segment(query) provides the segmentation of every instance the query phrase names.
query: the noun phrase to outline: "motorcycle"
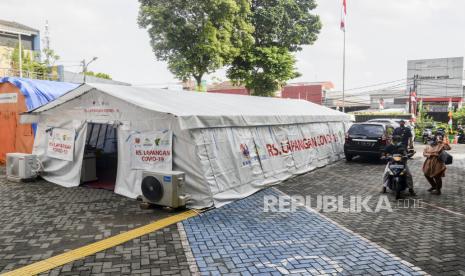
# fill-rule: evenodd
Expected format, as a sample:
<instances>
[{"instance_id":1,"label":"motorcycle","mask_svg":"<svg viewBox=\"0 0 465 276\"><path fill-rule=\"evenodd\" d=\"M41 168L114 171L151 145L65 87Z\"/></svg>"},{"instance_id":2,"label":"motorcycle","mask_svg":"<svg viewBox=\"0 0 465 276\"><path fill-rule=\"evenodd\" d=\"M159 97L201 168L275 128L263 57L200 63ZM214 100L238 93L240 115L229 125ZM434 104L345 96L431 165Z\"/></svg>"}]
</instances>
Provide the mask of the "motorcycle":
<instances>
[{"instance_id":1,"label":"motorcycle","mask_svg":"<svg viewBox=\"0 0 465 276\"><path fill-rule=\"evenodd\" d=\"M388 166L389 180L388 187L391 191L395 191L396 199L401 199L401 193L406 190L408 186L407 183L407 178L406 163L409 156L404 156L400 154L396 154L387 157L388 161ZM386 189L383 189L384 194L386 191Z\"/></svg>"},{"instance_id":2,"label":"motorcycle","mask_svg":"<svg viewBox=\"0 0 465 276\"><path fill-rule=\"evenodd\" d=\"M407 155L408 159L412 159L413 157L416 153L415 148L414 150L413 146L409 148L408 148L407 152L408 151Z\"/></svg>"},{"instance_id":3,"label":"motorcycle","mask_svg":"<svg viewBox=\"0 0 465 276\"><path fill-rule=\"evenodd\" d=\"M438 128L435 133L435 135L438 135L444 137L446 136L446 129L444 128Z\"/></svg>"},{"instance_id":4,"label":"motorcycle","mask_svg":"<svg viewBox=\"0 0 465 276\"><path fill-rule=\"evenodd\" d=\"M465 144L465 134L463 129L459 131L458 136L457 143L461 144Z\"/></svg>"}]
</instances>

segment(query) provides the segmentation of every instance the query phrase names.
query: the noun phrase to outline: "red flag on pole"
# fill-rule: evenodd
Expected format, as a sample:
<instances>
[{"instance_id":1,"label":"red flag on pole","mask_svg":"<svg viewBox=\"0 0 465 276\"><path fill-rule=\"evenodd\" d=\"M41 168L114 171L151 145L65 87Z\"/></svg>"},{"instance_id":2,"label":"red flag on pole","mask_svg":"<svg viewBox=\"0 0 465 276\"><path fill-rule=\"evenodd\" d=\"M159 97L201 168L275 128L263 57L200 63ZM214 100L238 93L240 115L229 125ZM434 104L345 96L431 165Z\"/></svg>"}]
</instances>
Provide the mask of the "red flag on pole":
<instances>
[{"instance_id":1,"label":"red flag on pole","mask_svg":"<svg viewBox=\"0 0 465 276\"><path fill-rule=\"evenodd\" d=\"M341 0L343 1L342 6L341 19L340 26L341 30L345 32L345 18L347 14L347 5L346 0Z\"/></svg>"},{"instance_id":2,"label":"red flag on pole","mask_svg":"<svg viewBox=\"0 0 465 276\"><path fill-rule=\"evenodd\" d=\"M417 102L417 96L415 91L412 91L411 94L411 101L413 102Z\"/></svg>"},{"instance_id":3,"label":"red flag on pole","mask_svg":"<svg viewBox=\"0 0 465 276\"><path fill-rule=\"evenodd\" d=\"M381 98L379 100L379 110L383 110L384 108L384 100L385 99Z\"/></svg>"}]
</instances>

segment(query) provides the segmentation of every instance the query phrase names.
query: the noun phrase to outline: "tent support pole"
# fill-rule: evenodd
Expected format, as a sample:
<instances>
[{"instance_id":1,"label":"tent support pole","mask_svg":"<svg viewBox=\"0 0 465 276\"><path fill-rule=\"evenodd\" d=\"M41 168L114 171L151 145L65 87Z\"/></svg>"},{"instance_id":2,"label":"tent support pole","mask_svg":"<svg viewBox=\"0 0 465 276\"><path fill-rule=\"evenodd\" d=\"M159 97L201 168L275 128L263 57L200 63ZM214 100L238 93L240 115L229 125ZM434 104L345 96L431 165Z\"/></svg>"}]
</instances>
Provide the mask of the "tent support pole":
<instances>
[{"instance_id":1,"label":"tent support pole","mask_svg":"<svg viewBox=\"0 0 465 276\"><path fill-rule=\"evenodd\" d=\"M97 148L99 139L100 138L100 134L102 126L102 124L99 124L99 129L98 130L97 137L96 141L95 148Z\"/></svg>"},{"instance_id":2,"label":"tent support pole","mask_svg":"<svg viewBox=\"0 0 465 276\"><path fill-rule=\"evenodd\" d=\"M103 149L105 149L107 138L107 134L109 125L107 124L105 129L104 138L103 145Z\"/></svg>"},{"instance_id":3,"label":"tent support pole","mask_svg":"<svg viewBox=\"0 0 465 276\"><path fill-rule=\"evenodd\" d=\"M90 140L92 136L95 124L91 123L91 129L89 135L88 135L86 144L88 145L90 144Z\"/></svg>"}]
</instances>

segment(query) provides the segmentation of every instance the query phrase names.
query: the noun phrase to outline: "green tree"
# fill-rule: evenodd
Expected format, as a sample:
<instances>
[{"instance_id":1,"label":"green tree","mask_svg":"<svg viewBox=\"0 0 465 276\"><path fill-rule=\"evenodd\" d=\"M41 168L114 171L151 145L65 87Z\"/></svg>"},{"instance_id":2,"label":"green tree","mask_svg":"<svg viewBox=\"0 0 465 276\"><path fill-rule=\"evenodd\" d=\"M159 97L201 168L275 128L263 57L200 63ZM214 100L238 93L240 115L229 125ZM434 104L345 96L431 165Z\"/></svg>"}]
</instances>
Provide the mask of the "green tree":
<instances>
[{"instance_id":1,"label":"green tree","mask_svg":"<svg viewBox=\"0 0 465 276\"><path fill-rule=\"evenodd\" d=\"M88 76L93 76L99 78L111 80L112 79L110 75L105 73L99 72L96 73L92 71L87 71L85 74Z\"/></svg>"},{"instance_id":2,"label":"green tree","mask_svg":"<svg viewBox=\"0 0 465 276\"><path fill-rule=\"evenodd\" d=\"M282 48L275 46L270 47L253 47L248 51L244 51L242 55L236 57L228 71L228 76L237 84L243 83L251 95L271 96L284 85L286 80L292 79L298 77L299 75L295 68L295 58L286 48Z\"/></svg>"},{"instance_id":3,"label":"green tree","mask_svg":"<svg viewBox=\"0 0 465 276\"><path fill-rule=\"evenodd\" d=\"M39 61L39 53L29 51L21 50L21 67L19 61L19 45L12 50L10 58L11 62L11 68L19 72L21 69L24 77L32 78L47 79L48 77L48 69L47 65Z\"/></svg>"},{"instance_id":4,"label":"green tree","mask_svg":"<svg viewBox=\"0 0 465 276\"><path fill-rule=\"evenodd\" d=\"M427 128L435 127L437 123L431 117L427 115L427 109L425 109L421 103L418 109L418 113L416 121L415 131L416 137L421 138L424 129Z\"/></svg>"},{"instance_id":5,"label":"green tree","mask_svg":"<svg viewBox=\"0 0 465 276\"><path fill-rule=\"evenodd\" d=\"M255 43L246 45L242 49L241 53L234 60L228 71L228 77L237 84L244 84L252 95L272 96L275 91L279 89L289 80L300 75L295 68L295 59L292 52L300 51L303 45L310 45L314 43L321 28L321 23L318 16L310 13L316 6L315 0L251 0L251 14L249 18L255 30L253 34Z\"/></svg>"},{"instance_id":6,"label":"green tree","mask_svg":"<svg viewBox=\"0 0 465 276\"><path fill-rule=\"evenodd\" d=\"M43 52L44 59L44 63L49 67L50 67L54 66L55 62L60 59L60 57L53 49L49 48L44 48L42 52Z\"/></svg>"},{"instance_id":7,"label":"green tree","mask_svg":"<svg viewBox=\"0 0 465 276\"><path fill-rule=\"evenodd\" d=\"M239 54L240 50L253 42L252 32L253 28L248 19L250 15L250 4L249 0L150 0L139 0L140 4L138 23L141 28L147 28L151 41L151 45L157 60L167 61L169 70L179 79L186 80L192 77L196 80L198 86L200 86L204 75L212 72L231 62L233 58Z\"/></svg>"},{"instance_id":8,"label":"green tree","mask_svg":"<svg viewBox=\"0 0 465 276\"><path fill-rule=\"evenodd\" d=\"M458 109L454 112L453 113L453 119L456 123L460 125L464 125L465 123L465 107L461 107L463 108Z\"/></svg>"}]
</instances>

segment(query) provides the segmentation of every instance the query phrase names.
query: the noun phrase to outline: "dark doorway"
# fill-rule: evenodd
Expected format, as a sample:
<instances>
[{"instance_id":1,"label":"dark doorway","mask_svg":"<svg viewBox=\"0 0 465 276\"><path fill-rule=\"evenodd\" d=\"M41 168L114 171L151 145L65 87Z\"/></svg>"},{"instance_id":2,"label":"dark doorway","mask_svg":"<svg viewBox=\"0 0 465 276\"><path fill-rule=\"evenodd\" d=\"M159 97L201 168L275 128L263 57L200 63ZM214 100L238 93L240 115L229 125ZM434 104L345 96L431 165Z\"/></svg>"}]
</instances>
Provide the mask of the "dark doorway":
<instances>
[{"instance_id":1,"label":"dark doorway","mask_svg":"<svg viewBox=\"0 0 465 276\"><path fill-rule=\"evenodd\" d=\"M109 190L113 191L115 186L117 174L117 147L117 130L114 126L109 124L89 123L87 129L86 143L81 174L81 180L82 186L99 189Z\"/></svg>"}]
</instances>

